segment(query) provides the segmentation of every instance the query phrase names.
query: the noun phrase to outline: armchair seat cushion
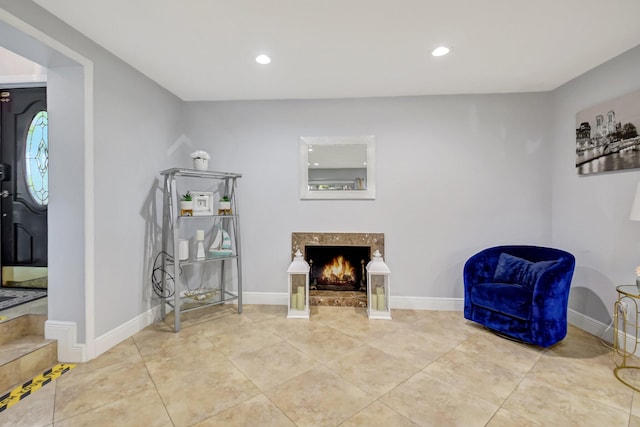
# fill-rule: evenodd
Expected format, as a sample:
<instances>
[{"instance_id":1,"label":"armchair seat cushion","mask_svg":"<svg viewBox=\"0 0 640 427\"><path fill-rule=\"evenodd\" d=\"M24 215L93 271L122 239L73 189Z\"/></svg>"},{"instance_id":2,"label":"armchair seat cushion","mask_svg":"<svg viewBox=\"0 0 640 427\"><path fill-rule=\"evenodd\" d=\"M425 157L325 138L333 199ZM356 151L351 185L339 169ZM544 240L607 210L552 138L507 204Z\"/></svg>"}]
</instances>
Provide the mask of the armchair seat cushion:
<instances>
[{"instance_id":1,"label":"armchair seat cushion","mask_svg":"<svg viewBox=\"0 0 640 427\"><path fill-rule=\"evenodd\" d=\"M530 319L532 296L532 290L519 284L491 283L483 283L475 286L471 289L471 303L475 305L492 311L501 313L524 320Z\"/></svg>"}]
</instances>

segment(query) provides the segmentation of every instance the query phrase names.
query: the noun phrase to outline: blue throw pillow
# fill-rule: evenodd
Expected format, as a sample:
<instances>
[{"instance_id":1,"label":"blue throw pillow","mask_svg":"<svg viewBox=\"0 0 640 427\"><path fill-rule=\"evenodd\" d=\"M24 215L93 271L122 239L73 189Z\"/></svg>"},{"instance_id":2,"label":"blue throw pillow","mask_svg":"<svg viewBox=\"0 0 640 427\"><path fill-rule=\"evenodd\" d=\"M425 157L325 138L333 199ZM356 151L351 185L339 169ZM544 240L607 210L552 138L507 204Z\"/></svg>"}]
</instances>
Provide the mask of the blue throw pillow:
<instances>
[{"instance_id":1,"label":"blue throw pillow","mask_svg":"<svg viewBox=\"0 0 640 427\"><path fill-rule=\"evenodd\" d=\"M518 284L530 289L535 285L540 275L555 264L558 260L544 261L535 263L521 258L510 255L506 253L501 253L499 257L497 266L494 275L494 282L505 283Z\"/></svg>"}]
</instances>

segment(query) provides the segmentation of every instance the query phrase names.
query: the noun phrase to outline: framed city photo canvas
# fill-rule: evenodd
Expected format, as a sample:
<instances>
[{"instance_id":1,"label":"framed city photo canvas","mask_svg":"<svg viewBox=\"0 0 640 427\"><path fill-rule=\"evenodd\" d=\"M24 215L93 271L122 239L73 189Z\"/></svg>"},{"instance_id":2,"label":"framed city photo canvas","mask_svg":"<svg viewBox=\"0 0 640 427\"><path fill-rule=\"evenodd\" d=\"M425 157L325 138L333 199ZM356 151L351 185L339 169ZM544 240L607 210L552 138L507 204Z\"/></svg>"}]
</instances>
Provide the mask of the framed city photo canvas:
<instances>
[{"instance_id":1,"label":"framed city photo canvas","mask_svg":"<svg viewBox=\"0 0 640 427\"><path fill-rule=\"evenodd\" d=\"M630 169L640 168L640 137L637 130L640 125L640 90L618 97L583 110L576 114L576 170L579 175L584 175Z\"/></svg>"}]
</instances>

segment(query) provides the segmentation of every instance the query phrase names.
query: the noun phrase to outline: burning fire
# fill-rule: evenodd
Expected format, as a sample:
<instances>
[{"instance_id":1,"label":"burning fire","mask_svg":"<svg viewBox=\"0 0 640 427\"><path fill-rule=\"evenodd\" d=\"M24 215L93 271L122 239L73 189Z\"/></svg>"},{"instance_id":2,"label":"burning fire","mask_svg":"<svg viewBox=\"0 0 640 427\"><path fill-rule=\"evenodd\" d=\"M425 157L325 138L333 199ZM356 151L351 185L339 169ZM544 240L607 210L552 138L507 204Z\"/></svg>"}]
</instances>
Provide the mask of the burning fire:
<instances>
[{"instance_id":1,"label":"burning fire","mask_svg":"<svg viewBox=\"0 0 640 427\"><path fill-rule=\"evenodd\" d=\"M338 256L332 260L332 262L324 266L322 274L322 280L329 282L351 282L355 281L355 271L348 260L345 260L343 256Z\"/></svg>"}]
</instances>

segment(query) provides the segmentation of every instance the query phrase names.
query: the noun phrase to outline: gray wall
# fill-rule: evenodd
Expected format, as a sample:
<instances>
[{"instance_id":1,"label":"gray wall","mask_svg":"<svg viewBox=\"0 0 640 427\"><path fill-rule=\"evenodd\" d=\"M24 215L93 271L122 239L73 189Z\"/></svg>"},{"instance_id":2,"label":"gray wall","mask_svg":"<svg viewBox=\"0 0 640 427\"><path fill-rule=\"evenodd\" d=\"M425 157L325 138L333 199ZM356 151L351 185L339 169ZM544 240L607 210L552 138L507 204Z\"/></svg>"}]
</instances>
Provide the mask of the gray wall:
<instances>
[{"instance_id":1,"label":"gray wall","mask_svg":"<svg viewBox=\"0 0 640 427\"><path fill-rule=\"evenodd\" d=\"M471 254L489 245L508 243L549 244L551 236L550 176L551 94L520 94L514 95L405 97L340 100L212 102L186 102L185 126L194 145L212 153L211 169L243 173L239 189L242 214L245 291L286 292L286 269L289 263L291 232L385 232L386 260L392 271L393 294L397 296L432 297L462 297L461 271L464 262ZM301 201L298 196L298 145L300 136L369 135L376 135L377 195L376 200L350 201Z\"/></svg>"},{"instance_id":2,"label":"gray wall","mask_svg":"<svg viewBox=\"0 0 640 427\"><path fill-rule=\"evenodd\" d=\"M92 221L95 225L95 239L91 243L95 251L95 336L100 337L150 309L149 260L159 239L157 214L160 192L157 179L159 171L174 165L176 153L170 148L182 134L181 100L31 2L0 1L0 7L91 60L94 67L94 164L90 165L95 183ZM52 255L50 284L49 319L78 322L78 342L84 342L84 270L86 263L82 250L84 246L83 141L66 137L75 134L83 123L72 122L79 117L67 114L69 103L78 102L77 85L67 98L63 90L49 90L49 100L52 135L50 139L51 179L50 251ZM44 58L24 56L58 71L50 75L50 86L62 87L79 70L71 66L68 70ZM67 158L63 167L53 162ZM53 123L64 115L63 129L60 122Z\"/></svg>"},{"instance_id":3,"label":"gray wall","mask_svg":"<svg viewBox=\"0 0 640 427\"><path fill-rule=\"evenodd\" d=\"M555 125L553 135L553 176L552 229L554 243L576 254L577 262L570 300L570 308L606 324L610 321L616 296L615 286L621 284L632 284L635 276L634 269L640 262L640 223L628 220L637 183L640 179L640 171L636 170L584 176L577 176L575 169L575 118L578 111L631 92L640 88L640 47L637 47L582 75L553 92Z\"/></svg>"}]
</instances>

